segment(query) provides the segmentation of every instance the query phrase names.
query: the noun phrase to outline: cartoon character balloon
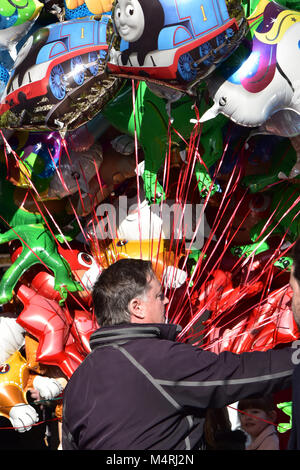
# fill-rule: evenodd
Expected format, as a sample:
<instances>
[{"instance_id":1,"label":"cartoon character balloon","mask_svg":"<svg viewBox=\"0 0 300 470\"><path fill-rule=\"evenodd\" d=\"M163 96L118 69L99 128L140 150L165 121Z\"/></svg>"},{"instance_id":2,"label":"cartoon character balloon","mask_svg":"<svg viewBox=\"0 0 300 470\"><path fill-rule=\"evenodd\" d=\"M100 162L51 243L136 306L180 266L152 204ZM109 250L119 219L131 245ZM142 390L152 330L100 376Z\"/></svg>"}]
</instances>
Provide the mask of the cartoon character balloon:
<instances>
[{"instance_id":1,"label":"cartoon character balloon","mask_svg":"<svg viewBox=\"0 0 300 470\"><path fill-rule=\"evenodd\" d=\"M109 15L103 15L98 19L82 18L48 25L35 31L27 40L20 50L12 70L10 78L0 104L0 126L4 128L27 130L57 130L62 131L73 130L92 119L113 96L120 86L120 80L113 77L108 77L104 70L104 59L107 53L110 31L108 25Z\"/></svg>"},{"instance_id":2,"label":"cartoon character balloon","mask_svg":"<svg viewBox=\"0 0 300 470\"><path fill-rule=\"evenodd\" d=\"M129 0L115 0L113 8L113 19L117 33L113 41L108 62L108 70L116 75L135 76L142 80L153 81L159 81L168 86L185 90L190 89L201 79L211 73L216 67L221 62L233 52L247 31L247 25L244 15L244 11L240 3L236 1L231 2L223 0L218 2L214 0L199 3L195 0Z\"/></svg>"},{"instance_id":3,"label":"cartoon character balloon","mask_svg":"<svg viewBox=\"0 0 300 470\"><path fill-rule=\"evenodd\" d=\"M214 100L214 105L201 117L200 123L210 119L221 113L240 125L251 127L258 127L261 132L275 134L290 137L298 134L300 128L299 71L296 65L299 54L298 40L300 29L300 12L287 9L277 3L267 0L261 0L248 20L253 38L249 40L248 47L240 46L236 52L216 73L214 77L207 80L210 93Z\"/></svg>"},{"instance_id":4,"label":"cartoon character balloon","mask_svg":"<svg viewBox=\"0 0 300 470\"><path fill-rule=\"evenodd\" d=\"M99 15L103 13L111 11L113 0L64 0L65 10L65 19L72 19L87 16L95 15Z\"/></svg>"},{"instance_id":5,"label":"cartoon character balloon","mask_svg":"<svg viewBox=\"0 0 300 470\"><path fill-rule=\"evenodd\" d=\"M42 8L43 8L43 4L37 0L1 0L0 21L0 49L8 49L13 59L16 59L16 45L26 34L28 32L39 15Z\"/></svg>"}]
</instances>

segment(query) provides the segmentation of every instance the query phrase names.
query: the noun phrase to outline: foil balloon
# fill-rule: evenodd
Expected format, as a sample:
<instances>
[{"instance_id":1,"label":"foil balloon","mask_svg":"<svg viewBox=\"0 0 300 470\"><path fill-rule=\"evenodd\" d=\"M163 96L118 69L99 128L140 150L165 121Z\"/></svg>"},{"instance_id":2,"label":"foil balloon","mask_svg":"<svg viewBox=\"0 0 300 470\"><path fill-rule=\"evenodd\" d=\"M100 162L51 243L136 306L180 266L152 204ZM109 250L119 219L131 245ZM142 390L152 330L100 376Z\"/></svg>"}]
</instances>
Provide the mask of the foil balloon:
<instances>
[{"instance_id":1,"label":"foil balloon","mask_svg":"<svg viewBox=\"0 0 300 470\"><path fill-rule=\"evenodd\" d=\"M34 188L39 194L41 200L46 192L46 195L52 177L56 173L62 151L62 139L58 132L40 133L26 133L16 133L10 140L10 145L19 157L17 165L11 165L8 179L16 186L24 188Z\"/></svg>"},{"instance_id":2,"label":"foil balloon","mask_svg":"<svg viewBox=\"0 0 300 470\"><path fill-rule=\"evenodd\" d=\"M27 403L26 396L26 387L29 376L29 368L25 358L23 357L19 351L15 351L7 360L0 365L0 414L10 420L12 425L20 432L23 432L30 429L34 423L38 422L38 415L34 408Z\"/></svg>"},{"instance_id":3,"label":"foil balloon","mask_svg":"<svg viewBox=\"0 0 300 470\"><path fill-rule=\"evenodd\" d=\"M87 16L95 15L99 15L103 13L111 11L113 0L64 0L65 12L65 19L67 20L77 18L81 18Z\"/></svg>"},{"instance_id":4,"label":"foil balloon","mask_svg":"<svg viewBox=\"0 0 300 470\"><path fill-rule=\"evenodd\" d=\"M17 44L26 34L30 29L35 21L38 17L43 7L43 4L37 0L1 0L0 21L0 49L8 49L12 58L15 60L17 54L16 49Z\"/></svg>"},{"instance_id":5,"label":"foil balloon","mask_svg":"<svg viewBox=\"0 0 300 470\"><path fill-rule=\"evenodd\" d=\"M17 350L21 349L22 346L24 346L24 334L25 332L21 326L16 323L16 319L4 316L6 314L2 314L0 317L0 364L2 364Z\"/></svg>"},{"instance_id":6,"label":"foil balloon","mask_svg":"<svg viewBox=\"0 0 300 470\"><path fill-rule=\"evenodd\" d=\"M122 83L118 78L108 77L104 70L104 60L107 54L110 31L108 24L110 16L104 14L98 19L83 18L47 25L35 31L27 40L20 50L12 70L10 79L3 94L0 106L0 128L41 131L50 130L58 130L62 132L75 129L92 119L114 95Z\"/></svg>"},{"instance_id":7,"label":"foil balloon","mask_svg":"<svg viewBox=\"0 0 300 470\"><path fill-rule=\"evenodd\" d=\"M17 320L17 321L24 329L38 340L38 347L36 353L36 358L41 364L45 364L58 366L69 379L76 369L90 351L89 342L89 335L98 328L97 322L93 318L90 312L82 310L70 311L66 308L61 308L57 302L53 300L47 299L39 294L31 288L22 285L18 288L17 295L24 307Z\"/></svg>"},{"instance_id":8,"label":"foil balloon","mask_svg":"<svg viewBox=\"0 0 300 470\"><path fill-rule=\"evenodd\" d=\"M300 129L299 80L299 71L295 64L299 54L298 41L300 26L300 15L298 11L290 10L272 1L261 0L248 20L251 30L252 38L239 47L229 60L217 70L213 78L208 77L207 81L209 90L214 102L213 107L201 116L200 123L212 118L221 113L228 117L236 123L245 126L258 128L258 132L271 133L284 136L293 136L298 134Z\"/></svg>"},{"instance_id":9,"label":"foil balloon","mask_svg":"<svg viewBox=\"0 0 300 470\"><path fill-rule=\"evenodd\" d=\"M244 11L239 1L207 1L200 3L195 0L129 0L115 0L113 6L113 20L116 30L116 34L112 41L108 62L108 68L111 73L153 82L159 82L169 87L187 91L192 89L195 84L208 75L224 60L234 51L247 31L247 23L244 16Z\"/></svg>"},{"instance_id":10,"label":"foil balloon","mask_svg":"<svg viewBox=\"0 0 300 470\"><path fill-rule=\"evenodd\" d=\"M93 285L102 269L91 254L87 252L83 244L78 242L70 242L69 247L61 245L58 248L58 253L69 265L75 280L82 286L82 289L72 293L72 298L70 295L67 300L69 306L76 307L80 306L90 307L92 302L91 291ZM55 288L55 278L45 266L37 265L27 270L20 280L24 285L32 288L40 295L48 299L54 300L60 302L60 294ZM11 255L12 262L15 262L20 252L20 248L16 248Z\"/></svg>"},{"instance_id":11,"label":"foil balloon","mask_svg":"<svg viewBox=\"0 0 300 470\"><path fill-rule=\"evenodd\" d=\"M172 148L181 149L183 139L189 140L195 125L190 121L196 117L191 98L185 95L180 98L168 113L165 100L151 90L146 82L140 81L135 92L135 102L133 106L131 85L124 87L112 101L103 108L102 114L110 123L122 133L136 136L144 154L145 162L145 168L142 176L146 199L150 203L159 203L165 196L164 189L158 180L157 174L164 161L171 141ZM219 116L216 121L204 123L201 129L201 137L200 142L202 162L197 160L195 166L195 173L197 178L199 193L204 195L212 182L208 170L223 155L223 143L222 128L228 120L223 116ZM199 105L201 112L209 106L204 95ZM172 120L172 129L169 136L168 130L171 114ZM218 189L213 187L212 194Z\"/></svg>"},{"instance_id":12,"label":"foil balloon","mask_svg":"<svg viewBox=\"0 0 300 470\"><path fill-rule=\"evenodd\" d=\"M287 183L281 183L281 191L275 190L256 194L261 197L263 193L270 202L268 209L261 213L262 219L257 219L255 224L251 227L250 225L247 232L248 242L246 245L234 246L231 249L232 253L238 256L250 256L254 253L258 253L268 250L270 245L270 239L273 237L284 237L286 242L293 243L299 237L300 231L300 203L299 188L295 185L290 185ZM285 260L288 268L291 264L291 257Z\"/></svg>"},{"instance_id":13,"label":"foil balloon","mask_svg":"<svg viewBox=\"0 0 300 470\"><path fill-rule=\"evenodd\" d=\"M64 152L58 165L49 182L47 194L46 198L53 199L62 198L66 196L69 196L80 191L82 199L89 193L89 183L92 178L96 176L103 159L102 154L102 149L100 145L94 144L86 152L75 152L71 150L70 152Z\"/></svg>"},{"instance_id":14,"label":"foil balloon","mask_svg":"<svg viewBox=\"0 0 300 470\"><path fill-rule=\"evenodd\" d=\"M74 280L68 263L58 254L56 246L56 242L52 235L43 224L36 224L28 225L24 224L15 226L4 233L0 234L0 244L7 243L14 240L19 240L23 249L13 264L9 267L1 278L0 287L0 304L8 303L13 297L14 288L21 277L30 267L38 263L42 263L45 266L49 267L55 275L55 283L54 288L60 293L61 301L67 297L68 291L73 292L83 289L81 285Z\"/></svg>"},{"instance_id":15,"label":"foil balloon","mask_svg":"<svg viewBox=\"0 0 300 470\"><path fill-rule=\"evenodd\" d=\"M9 79L9 73L8 69L4 65L0 63L0 97L4 91Z\"/></svg>"}]
</instances>

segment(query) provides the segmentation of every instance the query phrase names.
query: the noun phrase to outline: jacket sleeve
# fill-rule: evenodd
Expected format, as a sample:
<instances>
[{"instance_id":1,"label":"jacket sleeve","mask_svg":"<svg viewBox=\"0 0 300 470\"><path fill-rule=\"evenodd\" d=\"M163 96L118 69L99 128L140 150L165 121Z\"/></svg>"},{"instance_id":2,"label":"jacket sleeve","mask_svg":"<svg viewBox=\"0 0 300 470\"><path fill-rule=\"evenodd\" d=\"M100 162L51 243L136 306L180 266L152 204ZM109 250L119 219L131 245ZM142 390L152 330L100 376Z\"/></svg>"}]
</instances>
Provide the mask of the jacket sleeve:
<instances>
[{"instance_id":1,"label":"jacket sleeve","mask_svg":"<svg viewBox=\"0 0 300 470\"><path fill-rule=\"evenodd\" d=\"M295 350L291 348L286 348L261 352L250 352L239 354L224 352L217 354L192 347L185 344L174 343L169 352L168 364L168 371L163 371L158 383L182 406L189 406L203 409L210 408L220 408L236 401L250 396L267 394L290 387L294 368L292 357ZM170 378L163 380L164 376Z\"/></svg>"}]
</instances>

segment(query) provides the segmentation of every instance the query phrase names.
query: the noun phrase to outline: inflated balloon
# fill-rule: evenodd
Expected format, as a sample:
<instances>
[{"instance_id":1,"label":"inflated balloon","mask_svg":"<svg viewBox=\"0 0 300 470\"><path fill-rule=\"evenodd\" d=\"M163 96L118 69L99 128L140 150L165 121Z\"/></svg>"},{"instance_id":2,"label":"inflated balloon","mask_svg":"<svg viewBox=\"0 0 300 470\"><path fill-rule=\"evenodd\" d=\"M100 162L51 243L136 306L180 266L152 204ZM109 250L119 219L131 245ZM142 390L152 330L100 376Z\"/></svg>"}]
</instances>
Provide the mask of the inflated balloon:
<instances>
[{"instance_id":1,"label":"inflated balloon","mask_svg":"<svg viewBox=\"0 0 300 470\"><path fill-rule=\"evenodd\" d=\"M29 405L26 399L26 387L29 376L29 368L25 359L19 351L16 351L4 362L0 365L0 414L10 420L13 426L17 428L20 433L30 429L34 423L38 421L38 415L34 408Z\"/></svg>"},{"instance_id":2,"label":"inflated balloon","mask_svg":"<svg viewBox=\"0 0 300 470\"><path fill-rule=\"evenodd\" d=\"M70 242L68 247L61 245L58 246L58 253L70 267L73 277L82 287L82 289L72 293L67 300L69 306L78 306L78 304L88 306L92 304L91 291L92 287L102 269L90 253L87 252L83 244L78 242ZM21 282L34 290L39 294L48 299L54 300L60 302L60 293L55 288L55 277L46 267L39 264L27 270L21 278ZM21 247L15 247L12 252L11 257L13 263L16 261L21 251Z\"/></svg>"},{"instance_id":3,"label":"inflated balloon","mask_svg":"<svg viewBox=\"0 0 300 470\"><path fill-rule=\"evenodd\" d=\"M145 162L145 168L142 176L146 198L149 203L159 203L165 196L164 189L158 180L157 174L165 159L169 146L169 137L171 140L171 146L178 149L184 146L183 139L189 139L194 128L194 124L190 120L196 117L195 111L192 107L193 101L187 96L182 96L171 109L172 123L171 137L168 134L168 130L170 117L166 108L166 101L152 92L145 82L141 81L138 85L135 94L136 99L133 108L131 85L125 88L109 103L103 108L102 113L111 124L121 132L132 136L136 136L144 154ZM201 129L200 150L202 161L196 160L195 171L198 183L199 192L204 196L212 182L208 170L223 154L223 145L222 128L228 120L223 116L218 116L217 121L205 123ZM208 104L204 96L199 105L201 111L207 108ZM218 189L214 187L211 191L212 195Z\"/></svg>"},{"instance_id":4,"label":"inflated balloon","mask_svg":"<svg viewBox=\"0 0 300 470\"><path fill-rule=\"evenodd\" d=\"M103 15L98 19L83 18L47 25L34 32L27 40L20 50L13 67L10 79L1 100L0 109L0 126L4 128L13 129L44 131L49 129L62 131L73 130L92 119L114 95L122 83L118 78L108 77L104 70L104 60L107 54L110 31L108 24L110 14Z\"/></svg>"},{"instance_id":5,"label":"inflated balloon","mask_svg":"<svg viewBox=\"0 0 300 470\"><path fill-rule=\"evenodd\" d=\"M21 326L16 323L16 318L5 317L3 313L0 317L0 364L4 363L15 351L21 349L22 346L24 346L24 335L25 331Z\"/></svg>"},{"instance_id":6,"label":"inflated balloon","mask_svg":"<svg viewBox=\"0 0 300 470\"><path fill-rule=\"evenodd\" d=\"M239 1L207 1L200 4L195 0L129 0L115 0L113 7L113 19L116 31L116 35L112 42L108 62L108 69L113 74L139 78L140 80L155 81L167 86L183 90L191 89L200 80L212 73L219 63L226 59L236 48L247 31L247 23L244 16L244 11Z\"/></svg>"},{"instance_id":7,"label":"inflated balloon","mask_svg":"<svg viewBox=\"0 0 300 470\"><path fill-rule=\"evenodd\" d=\"M247 235L249 238L249 244L232 247L231 251L238 256L251 256L254 252L258 253L269 249L270 238L275 237L285 237L285 242L293 243L299 237L300 231L300 204L299 187L296 185L290 185L287 183L282 183L280 192L277 188L264 193L256 194L261 196L264 194L270 202L268 209L264 214L262 220L256 222L252 227L250 225ZM290 269L292 262L291 258L286 258L286 262L284 267Z\"/></svg>"},{"instance_id":8,"label":"inflated balloon","mask_svg":"<svg viewBox=\"0 0 300 470\"><path fill-rule=\"evenodd\" d=\"M284 422L285 423L279 423L277 426L277 431L281 433L283 433L290 430L292 427L292 402L290 401L288 402L284 402L277 404L278 409L283 411L289 418L289 422L288 423Z\"/></svg>"},{"instance_id":9,"label":"inflated balloon","mask_svg":"<svg viewBox=\"0 0 300 470\"><path fill-rule=\"evenodd\" d=\"M269 145L263 149L264 143L259 137L257 141L254 137L249 140L249 150L252 146L251 153L247 154L247 164L252 157L261 156L264 152L269 161L261 161L260 167L263 172L258 173L254 171L250 174L246 174L241 183L248 188L253 194L269 188L272 184L280 182L280 179L288 179L289 175L293 175L293 168L296 170L297 156L293 143L294 138L289 139L280 137L275 135L273 136L264 136L265 144Z\"/></svg>"},{"instance_id":10,"label":"inflated balloon","mask_svg":"<svg viewBox=\"0 0 300 470\"><path fill-rule=\"evenodd\" d=\"M17 295L24 306L23 310L19 316L17 321L24 329L38 340L38 346L36 356L37 360L43 364L53 365L58 366L65 375L69 378L90 351L89 342L89 338L92 332L98 328L97 322L92 317L91 313L82 310L78 311L70 311L66 308L61 308L57 302L53 300L47 299L39 294L31 288L22 285L18 288Z\"/></svg>"},{"instance_id":11,"label":"inflated balloon","mask_svg":"<svg viewBox=\"0 0 300 470\"><path fill-rule=\"evenodd\" d=\"M4 304L10 301L13 297L13 290L21 276L34 264L41 263L50 268L55 273L55 284L54 288L60 293L62 301L67 297L68 291L75 292L83 289L72 277L71 271L65 260L58 254L55 241L52 234L46 229L44 225L39 225L21 225L17 226L0 235L0 244L6 243L13 240L20 240L23 248L21 254L12 265L7 270L2 277L0 283L0 304Z\"/></svg>"},{"instance_id":12,"label":"inflated balloon","mask_svg":"<svg viewBox=\"0 0 300 470\"><path fill-rule=\"evenodd\" d=\"M9 72L7 68L2 64L0 62L0 98L9 80Z\"/></svg>"},{"instance_id":13,"label":"inflated balloon","mask_svg":"<svg viewBox=\"0 0 300 470\"><path fill-rule=\"evenodd\" d=\"M48 193L48 189L51 179L56 172L58 167L62 151L62 140L60 134L56 132L42 133L26 133L22 132L16 134L10 141L11 146L19 157L18 164L13 160L14 165L10 167L9 179L14 185L25 188L34 188L38 192L41 199Z\"/></svg>"},{"instance_id":14,"label":"inflated balloon","mask_svg":"<svg viewBox=\"0 0 300 470\"><path fill-rule=\"evenodd\" d=\"M0 19L0 49L8 49L13 59L16 59L16 45L26 34L28 32L39 15L42 8L43 8L43 4L37 0L1 0Z\"/></svg>"},{"instance_id":15,"label":"inflated balloon","mask_svg":"<svg viewBox=\"0 0 300 470\"><path fill-rule=\"evenodd\" d=\"M2 208L1 222L5 223L5 231L0 234L0 244L11 242L16 239L21 245L22 249L18 257L4 274L0 282L0 304L8 303L13 297L13 290L21 276L33 265L40 263L51 270L55 276L55 280L54 289L60 293L61 299L65 299L68 291L73 292L83 289L81 285L74 280L69 266L65 259L58 254L56 240L46 224L46 222L41 213L37 212L30 212L19 206L14 201L14 190L19 189L16 188L4 178L2 181L2 188L1 197L3 201ZM2 174L6 174L4 169ZM7 225L12 228L7 229Z\"/></svg>"},{"instance_id":16,"label":"inflated balloon","mask_svg":"<svg viewBox=\"0 0 300 470\"><path fill-rule=\"evenodd\" d=\"M65 10L65 19L67 20L77 18L81 18L86 16L97 15L111 11L113 0L64 0Z\"/></svg>"},{"instance_id":17,"label":"inflated balloon","mask_svg":"<svg viewBox=\"0 0 300 470\"><path fill-rule=\"evenodd\" d=\"M102 148L99 144L94 144L85 152L76 152L72 151L63 153L62 157L58 165L49 182L47 195L46 198L53 199L62 198L66 196L69 196L80 191L82 197L89 193L89 183L92 178L96 176L103 159L102 152Z\"/></svg>"},{"instance_id":18,"label":"inflated balloon","mask_svg":"<svg viewBox=\"0 0 300 470\"><path fill-rule=\"evenodd\" d=\"M251 127L260 127L260 131L286 136L298 135L300 129L299 80L299 71L295 64L295 58L299 55L298 41L300 26L300 15L298 11L289 10L275 2L267 0L261 0L248 21L252 31L253 38L249 40L249 44L242 45L216 73L213 78L206 79L215 104L201 117L200 123L210 119L221 113L240 125Z\"/></svg>"},{"instance_id":19,"label":"inflated balloon","mask_svg":"<svg viewBox=\"0 0 300 470\"><path fill-rule=\"evenodd\" d=\"M0 317L0 335L4 348L1 354L0 379L0 415L4 416L11 421L12 426L19 432L24 432L30 430L32 426L38 419L38 415L35 409L27 403L26 392L30 389L34 388L40 393L40 397L46 399L53 398L60 394L62 390L62 385L57 379L39 375L48 371L44 365L44 369L31 358L27 356L28 348L25 343L29 338L24 329L17 323L16 319L7 317ZM25 358L18 350L25 345Z\"/></svg>"},{"instance_id":20,"label":"inflated balloon","mask_svg":"<svg viewBox=\"0 0 300 470\"><path fill-rule=\"evenodd\" d=\"M180 268L180 262L188 250L202 247L205 228L205 221L203 216L202 223L197 219L202 216L196 213L196 207L187 215L188 209L181 204L177 204L174 200L166 199L162 210L157 204L149 205L145 197L141 182L139 188L139 197L138 199L136 185L132 184L125 193L124 197L117 198L113 206L108 207L104 204L98 206L95 217L88 224L87 231L90 237L93 254L106 267L118 259L127 258L141 258L151 260L155 272L164 285L173 288L178 288L184 284L187 279L187 272ZM178 242L182 245L179 251ZM190 226L187 231L187 222ZM197 231L195 230L198 222ZM191 241L194 236L193 244Z\"/></svg>"}]
</instances>

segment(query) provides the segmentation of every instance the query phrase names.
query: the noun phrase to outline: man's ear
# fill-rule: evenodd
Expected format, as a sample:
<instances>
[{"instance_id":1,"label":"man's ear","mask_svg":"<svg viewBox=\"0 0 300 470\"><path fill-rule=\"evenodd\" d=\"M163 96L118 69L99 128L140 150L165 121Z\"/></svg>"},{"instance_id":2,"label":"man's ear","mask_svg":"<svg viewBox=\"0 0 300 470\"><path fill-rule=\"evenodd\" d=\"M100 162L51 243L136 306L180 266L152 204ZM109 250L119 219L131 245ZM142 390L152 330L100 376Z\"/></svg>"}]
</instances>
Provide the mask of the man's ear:
<instances>
[{"instance_id":1,"label":"man's ear","mask_svg":"<svg viewBox=\"0 0 300 470\"><path fill-rule=\"evenodd\" d=\"M143 321L145 317L142 300L141 299L137 297L138 298L134 298L129 302L128 307L132 322L136 322Z\"/></svg>"}]
</instances>

